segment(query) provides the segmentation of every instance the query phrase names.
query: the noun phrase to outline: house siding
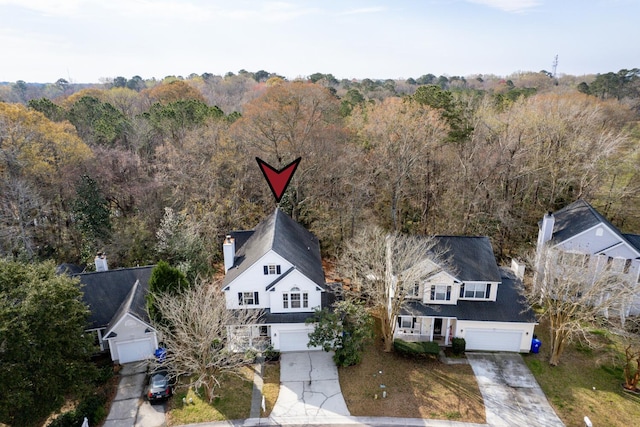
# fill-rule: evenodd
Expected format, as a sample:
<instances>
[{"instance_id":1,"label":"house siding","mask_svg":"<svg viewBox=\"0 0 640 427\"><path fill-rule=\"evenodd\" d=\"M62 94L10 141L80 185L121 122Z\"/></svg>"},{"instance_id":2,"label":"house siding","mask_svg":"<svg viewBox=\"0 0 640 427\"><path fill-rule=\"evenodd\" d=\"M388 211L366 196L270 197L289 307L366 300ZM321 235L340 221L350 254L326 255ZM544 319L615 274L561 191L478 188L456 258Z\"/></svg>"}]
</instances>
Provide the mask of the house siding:
<instances>
[{"instance_id":1,"label":"house siding","mask_svg":"<svg viewBox=\"0 0 640 427\"><path fill-rule=\"evenodd\" d=\"M322 292L318 290L318 286L298 271L294 270L279 282L271 289L267 292L269 300L269 305L272 313L308 312L313 312L315 308L321 308L321 298ZM295 309L291 308L291 302L286 310L283 306L283 294L291 292L291 289L295 287L299 288L299 293L308 293L308 307L304 308L301 303L301 308Z\"/></svg>"},{"instance_id":2,"label":"house siding","mask_svg":"<svg viewBox=\"0 0 640 427\"><path fill-rule=\"evenodd\" d=\"M293 265L272 250L264 255L250 267L239 276L228 286L228 290L225 292L226 306L228 309L251 308L262 309L270 307L270 296L265 288L293 266ZM239 304L238 293L242 292L258 292L258 304L247 306ZM271 264L280 265L281 274L264 274L264 266Z\"/></svg>"}]
</instances>

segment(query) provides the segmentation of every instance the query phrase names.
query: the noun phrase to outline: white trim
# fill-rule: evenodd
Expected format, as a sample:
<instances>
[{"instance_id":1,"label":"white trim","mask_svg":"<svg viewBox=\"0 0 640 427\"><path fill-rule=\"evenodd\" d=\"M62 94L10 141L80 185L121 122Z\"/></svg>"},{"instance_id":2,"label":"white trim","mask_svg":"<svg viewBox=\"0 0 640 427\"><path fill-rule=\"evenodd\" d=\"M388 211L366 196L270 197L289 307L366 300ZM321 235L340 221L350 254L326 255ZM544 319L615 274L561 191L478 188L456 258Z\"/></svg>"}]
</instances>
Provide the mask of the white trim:
<instances>
[{"instance_id":1,"label":"white trim","mask_svg":"<svg viewBox=\"0 0 640 427\"><path fill-rule=\"evenodd\" d=\"M152 332L157 332L155 328L151 325L149 323L145 322L129 313L125 313L110 329L106 330L104 336L106 337L116 329L117 329L120 324L122 323L125 318L129 318L134 320L150 328L151 328Z\"/></svg>"}]
</instances>

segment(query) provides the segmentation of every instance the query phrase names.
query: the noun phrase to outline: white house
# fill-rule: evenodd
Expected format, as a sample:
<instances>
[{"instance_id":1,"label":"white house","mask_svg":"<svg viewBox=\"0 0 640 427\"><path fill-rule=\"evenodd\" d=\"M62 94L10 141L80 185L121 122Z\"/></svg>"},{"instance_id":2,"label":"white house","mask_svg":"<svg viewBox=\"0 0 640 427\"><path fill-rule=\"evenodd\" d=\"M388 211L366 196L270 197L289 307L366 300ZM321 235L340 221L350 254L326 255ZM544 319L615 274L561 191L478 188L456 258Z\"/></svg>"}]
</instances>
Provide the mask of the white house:
<instances>
[{"instance_id":1,"label":"white house","mask_svg":"<svg viewBox=\"0 0 640 427\"><path fill-rule=\"evenodd\" d=\"M595 271L605 267L626 277L629 283L637 285L640 281L640 235L632 234L623 234L586 201L579 200L556 212L548 212L539 223L539 232L537 244L537 250L539 255L546 246L558 249L564 252L583 255L586 268L591 268ZM640 292L626 304L626 309L621 314L623 318L627 316L640 314Z\"/></svg>"},{"instance_id":2,"label":"white house","mask_svg":"<svg viewBox=\"0 0 640 427\"><path fill-rule=\"evenodd\" d=\"M126 363L139 361L153 357L154 351L158 347L159 339L157 331L152 327L147 314L145 297L148 291L148 284L153 266L108 270L105 259L103 265L105 270L89 273L75 274L82 284L83 300L89 307L90 313L87 331L95 334L97 344L101 351L109 351L113 361L117 363Z\"/></svg>"},{"instance_id":3,"label":"white house","mask_svg":"<svg viewBox=\"0 0 640 427\"><path fill-rule=\"evenodd\" d=\"M224 239L223 248L225 271L223 282L227 308L233 310L259 309L264 313L257 324L249 327L229 326L229 333L240 349L252 347L262 349L269 345L282 352L308 350L308 333L313 330L313 326L304 324L306 320L312 316L315 309L329 305L329 298L323 270L318 239L301 225L277 208L274 212L257 225L254 230L232 232Z\"/></svg>"},{"instance_id":4,"label":"white house","mask_svg":"<svg viewBox=\"0 0 640 427\"><path fill-rule=\"evenodd\" d=\"M485 237L455 236L436 236L435 252L444 254L445 263L422 283L418 283L410 292L409 299L399 317L394 338L410 341L435 341L445 346L450 345L453 337L466 338L466 350L525 352L529 352L536 322L533 315L519 292L520 282L510 270L498 269L489 238Z\"/></svg>"}]
</instances>

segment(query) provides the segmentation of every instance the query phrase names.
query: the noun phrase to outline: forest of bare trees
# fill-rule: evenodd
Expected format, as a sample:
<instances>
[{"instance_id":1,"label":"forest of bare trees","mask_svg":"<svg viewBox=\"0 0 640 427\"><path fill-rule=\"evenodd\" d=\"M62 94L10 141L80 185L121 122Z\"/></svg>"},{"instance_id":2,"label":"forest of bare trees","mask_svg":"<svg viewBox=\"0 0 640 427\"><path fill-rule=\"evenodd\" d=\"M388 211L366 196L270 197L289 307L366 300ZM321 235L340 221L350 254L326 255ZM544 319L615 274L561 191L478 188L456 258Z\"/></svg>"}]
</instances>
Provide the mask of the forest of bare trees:
<instances>
[{"instance_id":1,"label":"forest of bare trees","mask_svg":"<svg viewBox=\"0 0 640 427\"><path fill-rule=\"evenodd\" d=\"M624 231L638 232L640 192L640 72L636 69L593 76L552 76L547 72L515 74L504 79L496 76L451 77L428 75L402 81L340 80L322 72L292 82L267 71L168 77L162 80L120 77L97 85L77 85L61 79L53 84L16 83L0 85L0 255L26 259L53 259L59 262L88 263L97 251L107 252L112 266L144 265L164 259L175 264L186 263L189 275L208 273L217 263L221 237L230 230L251 228L274 207L273 198L255 162L256 156L278 168L301 156L303 160L279 206L320 237L324 253L331 256L367 222L400 233L490 235L498 256L518 255L532 248L540 215L584 197Z\"/></svg>"}]
</instances>

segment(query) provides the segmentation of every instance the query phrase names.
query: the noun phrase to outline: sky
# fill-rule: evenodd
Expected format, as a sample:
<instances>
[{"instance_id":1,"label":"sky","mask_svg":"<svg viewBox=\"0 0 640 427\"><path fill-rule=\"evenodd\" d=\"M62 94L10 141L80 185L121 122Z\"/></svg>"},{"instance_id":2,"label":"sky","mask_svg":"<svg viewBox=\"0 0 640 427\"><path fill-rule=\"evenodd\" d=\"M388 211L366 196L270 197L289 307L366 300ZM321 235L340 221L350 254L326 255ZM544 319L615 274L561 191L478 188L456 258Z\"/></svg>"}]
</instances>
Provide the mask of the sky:
<instances>
[{"instance_id":1,"label":"sky","mask_svg":"<svg viewBox=\"0 0 640 427\"><path fill-rule=\"evenodd\" d=\"M339 79L404 79L425 74L463 76L490 74L504 76L523 71L553 71L554 57L558 56L557 73L577 76L640 67L638 20L640 16L640 0L292 0L276 1L236 0L0 0L0 82L25 81L47 83L63 78L73 83L98 83L120 76L128 78L137 75L145 79L208 73L223 75L229 72L265 70L292 79L319 72L332 74Z\"/></svg>"}]
</instances>

